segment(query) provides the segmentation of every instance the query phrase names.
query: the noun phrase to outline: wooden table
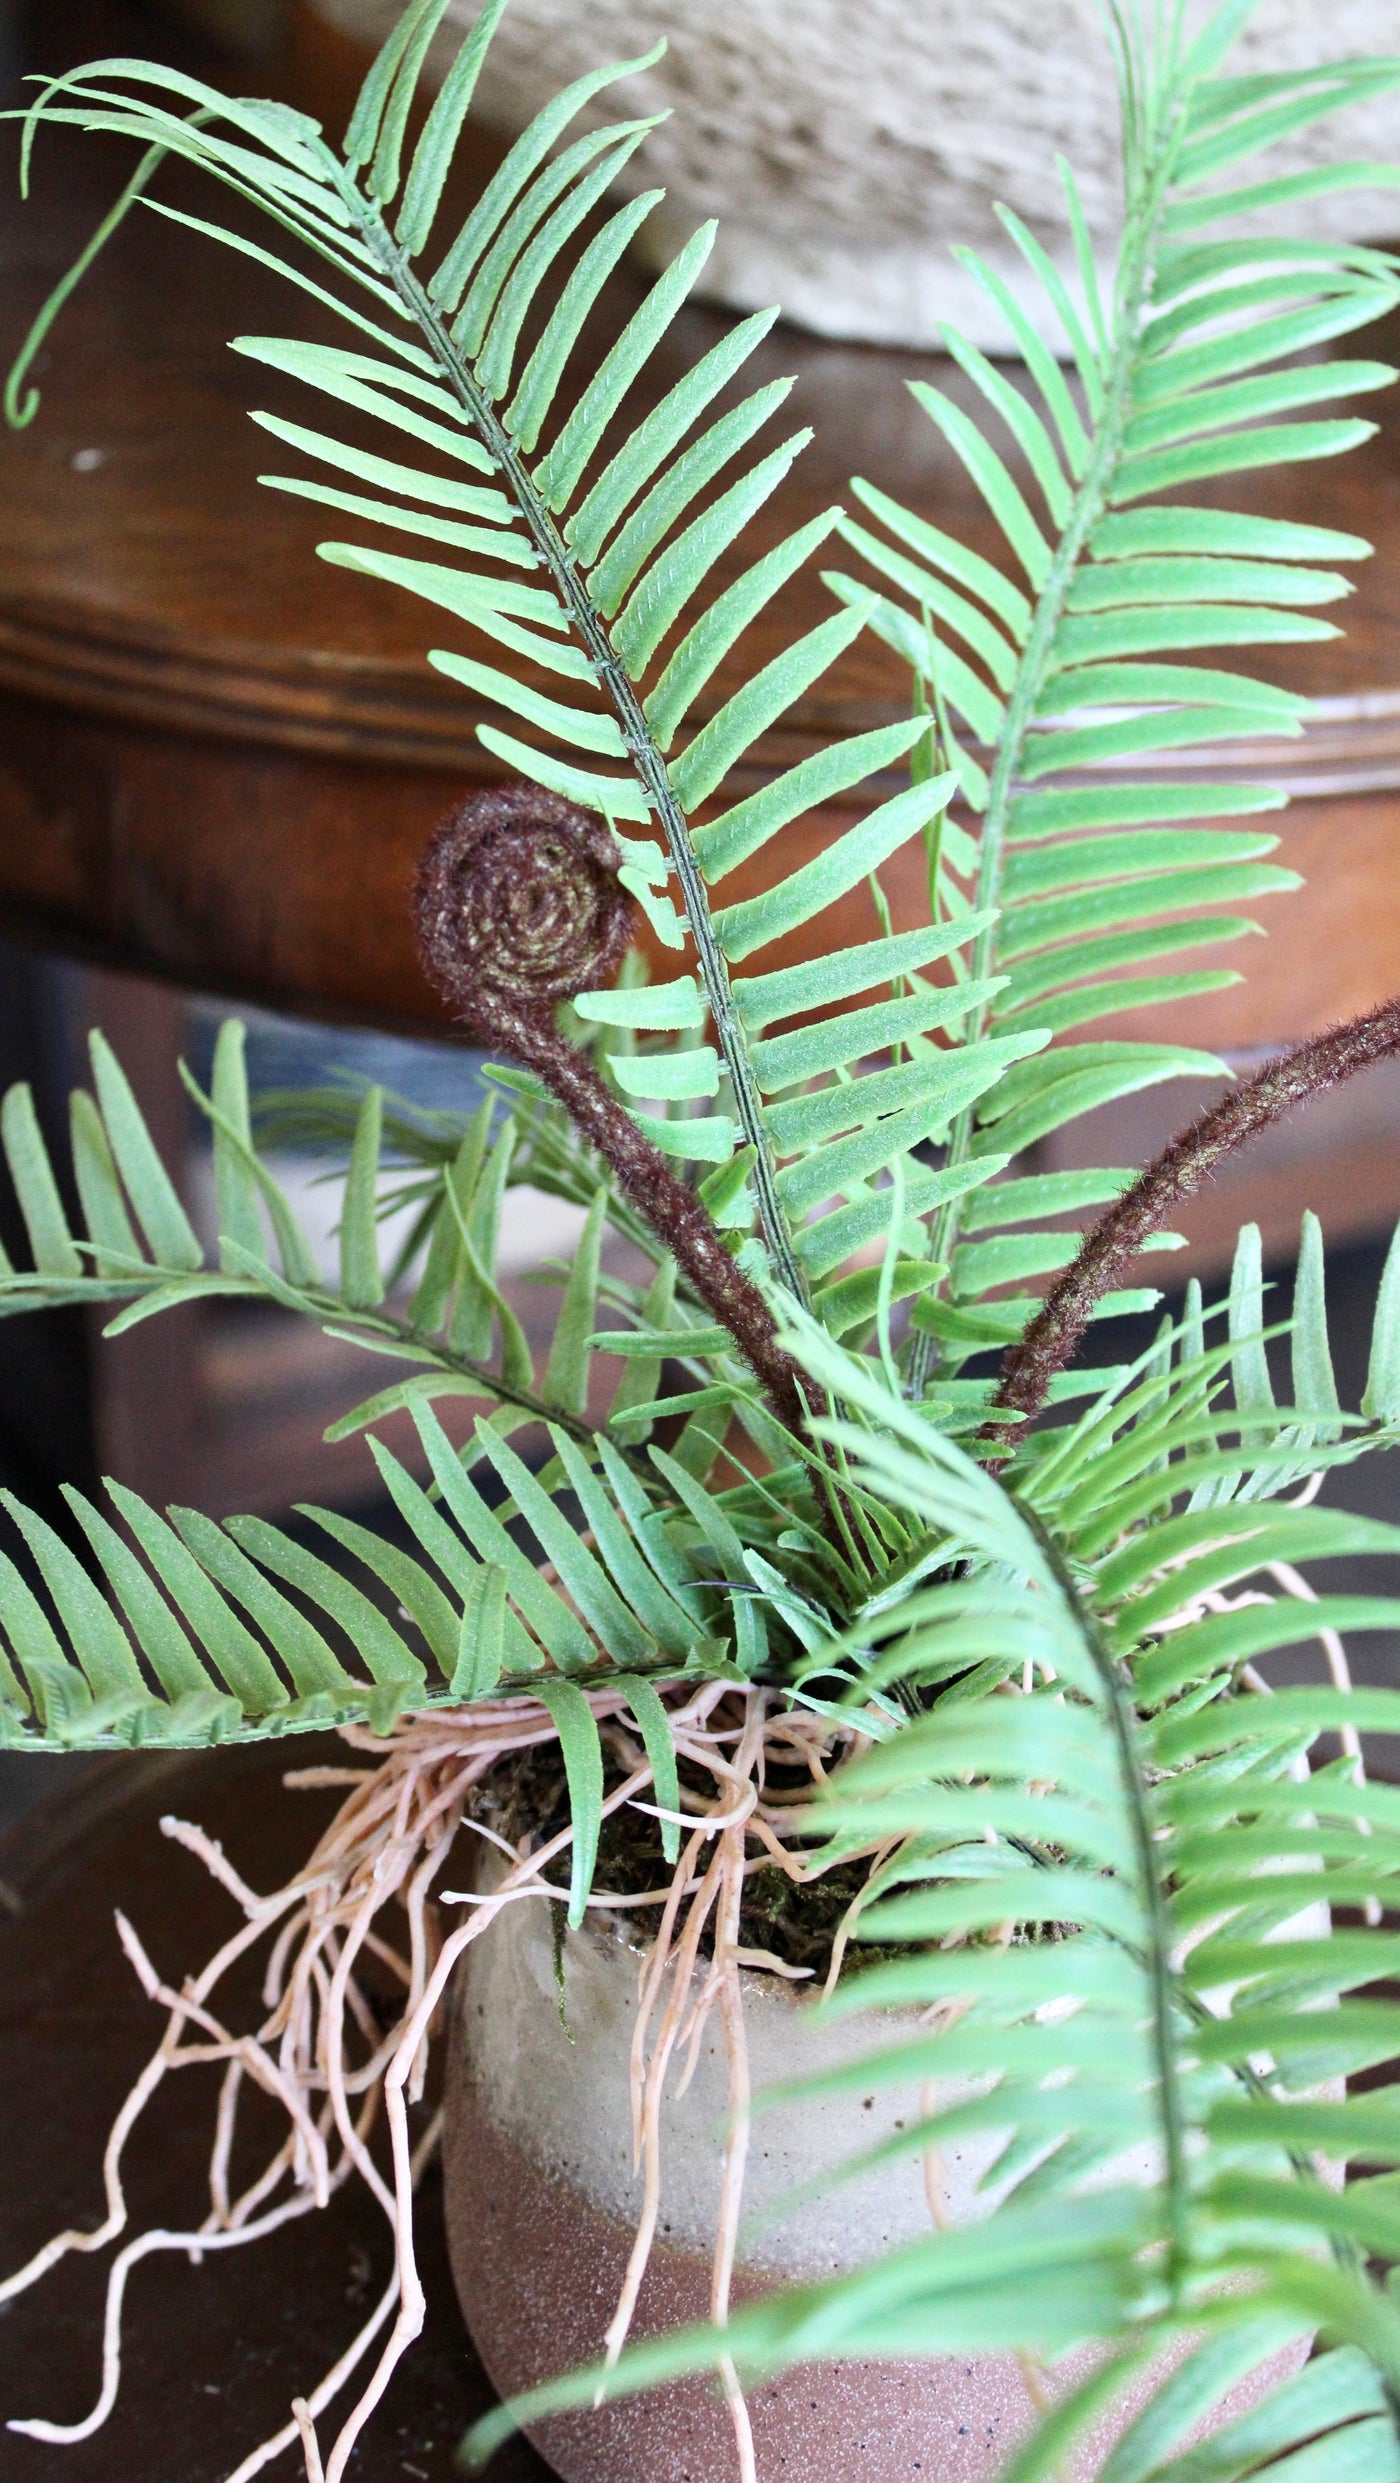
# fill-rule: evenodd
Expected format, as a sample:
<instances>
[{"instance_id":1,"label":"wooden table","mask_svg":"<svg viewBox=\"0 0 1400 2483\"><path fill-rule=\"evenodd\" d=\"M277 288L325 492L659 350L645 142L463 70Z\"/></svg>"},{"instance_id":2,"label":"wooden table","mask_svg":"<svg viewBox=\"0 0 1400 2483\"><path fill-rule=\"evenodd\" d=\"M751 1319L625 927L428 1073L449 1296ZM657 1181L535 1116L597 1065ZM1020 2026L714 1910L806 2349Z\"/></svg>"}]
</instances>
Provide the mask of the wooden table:
<instances>
[{"instance_id":1,"label":"wooden table","mask_svg":"<svg viewBox=\"0 0 1400 2483\"><path fill-rule=\"evenodd\" d=\"M159 2038L163 2016L146 2002L117 1941L112 1908L126 1910L161 1971L180 1983L237 1927L237 1911L198 1864L160 1836L158 1818L171 1809L208 1827L255 1886L272 1890L300 1863L329 1812L328 1796L280 1791L281 1771L344 1753L327 1740L175 1757L118 1754L70 1780L0 1845L0 2112L8 2138L0 2214L0 2273L19 2265L57 2228L95 2226L102 2212L101 2158L111 2117ZM336 2360L385 2283L392 2259L383 2216L364 2190L347 2188L326 2209L259 2244L211 2257L196 2271L178 2254L159 2254L136 2269L128 2298L123 2393L109 2423L84 2444L57 2447L2 2433L5 2483L219 2483ZM455 2483L455 2449L467 2425L493 2401L456 2309L443 2234L440 2186L430 2174L419 2197L420 2262L428 2301L426 2326L355 2455L355 2483ZM6 2310L0 2353L0 2415L79 2420L97 2396L106 2255L69 2260ZM130 2158L133 2232L154 2221L183 2230L207 2205L208 2147L218 2074L187 2069L167 2085ZM551 2471L525 2442L513 2442L491 2466L491 2483L550 2483ZM256 1987L238 1995L255 2023Z\"/></svg>"}]
</instances>

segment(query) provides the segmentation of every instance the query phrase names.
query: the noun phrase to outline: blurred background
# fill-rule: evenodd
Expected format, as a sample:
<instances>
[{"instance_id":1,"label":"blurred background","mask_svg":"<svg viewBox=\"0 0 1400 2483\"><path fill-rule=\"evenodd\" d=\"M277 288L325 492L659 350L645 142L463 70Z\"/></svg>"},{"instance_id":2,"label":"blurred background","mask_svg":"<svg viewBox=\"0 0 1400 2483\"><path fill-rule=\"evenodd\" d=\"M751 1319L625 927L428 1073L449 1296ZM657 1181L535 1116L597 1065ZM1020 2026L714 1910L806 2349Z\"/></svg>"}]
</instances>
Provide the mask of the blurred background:
<instances>
[{"instance_id":1,"label":"blurred background","mask_svg":"<svg viewBox=\"0 0 1400 2483\"><path fill-rule=\"evenodd\" d=\"M46 401L31 431L0 444L0 1086L28 1077L57 1150L92 1024L111 1037L204 1229L213 1211L208 1147L174 1070L180 1054L203 1081L219 1016L233 1003L246 1020L255 1089L370 1078L425 1109L469 1110L481 1092L478 1063L441 1028L412 963L405 904L415 855L445 806L483 776L473 717L424 671L414 616L310 558L318 528L256 489L257 454L227 336L278 320L276 287L242 262L142 217L80 293L36 368ZM394 1371L270 1308L225 1303L186 1308L112 1344L77 1314L0 1323L0 1482L63 1524L58 1484L113 1473L156 1500L280 1514L307 1498L386 1521L362 1441L327 1442L326 1428ZM675 19L698 128L714 138L701 162L678 159L682 222L732 196L746 245L717 262L715 302L686 311L676 349L703 344L767 276L790 311L761 370L797 370L802 416L819 427L808 490L831 498L859 466L959 531L977 522L960 479L922 434L903 383L929 371L936 235L890 224L884 184L869 185L886 264L863 290L808 214L824 164L821 118L736 140L733 20L707 50L697 9L571 0L558 51L534 49L547 85ZM1267 758L1296 796L1280 857L1310 879L1304 895L1265 900L1247 995L1221 994L1161 1033L1212 1047L1237 1069L1400 985L1400 415L1381 399L1381 436L1344 470L1270 485L1258 505L1356 529L1380 541L1337 646L1284 651L1278 677L1319 694L1319 725L1303 747ZM1194 1209L1172 1276L1222 1274L1241 1214L1261 1221L1279 1307L1286 1305L1301 1210L1316 1209L1330 1241L1333 1336L1345 1403L1357 1403L1378 1271L1400 1204L1400 1075L1379 1068L1275 1137ZM113 52L154 54L241 89L279 93L340 132L383 10L375 0L0 1L0 78ZM42 149L35 203L18 207L8 132L0 191L0 360L121 181L122 161L108 143ZM997 181L1021 179L1034 150L1007 141L1008 99L970 91L964 163L924 132L942 230L988 243ZM579 1225L574 1209L526 1188L513 1191L502 1261L513 1306L537 1333ZM1144 1161L1215 1087L1174 1084L1100 1115L1095 1160ZM855 729L899 711L902 683L865 658L815 696L796 729ZM1094 19L1064 12L1080 73L1035 72L1069 139L1103 129L1103 93L1083 68ZM1360 48L1378 12L1364 0L1325 13L1270 0L1272 41ZM333 1264L323 1159L291 1147L277 1168ZM1328 1488L1355 1505L1395 1514L1394 1460L1375 1460ZM534 107L521 69L504 78L474 163L497 161L512 114ZM0 1757L0 1817L32 1798L66 1764ZM989 81L1014 8L1004 0L957 70ZM1377 1640L1355 1650L1362 1677L1400 1679L1400 1647ZM755 25L793 36L788 0L746 0ZM1083 1133L1039 1151L1047 1168L1088 1154ZM1106 170L1094 192L1105 242L1114 206ZM906 189L912 138L885 131ZM1054 244L1052 209L1038 193L1023 202ZM614 317L635 298L636 272L622 280Z\"/></svg>"}]
</instances>

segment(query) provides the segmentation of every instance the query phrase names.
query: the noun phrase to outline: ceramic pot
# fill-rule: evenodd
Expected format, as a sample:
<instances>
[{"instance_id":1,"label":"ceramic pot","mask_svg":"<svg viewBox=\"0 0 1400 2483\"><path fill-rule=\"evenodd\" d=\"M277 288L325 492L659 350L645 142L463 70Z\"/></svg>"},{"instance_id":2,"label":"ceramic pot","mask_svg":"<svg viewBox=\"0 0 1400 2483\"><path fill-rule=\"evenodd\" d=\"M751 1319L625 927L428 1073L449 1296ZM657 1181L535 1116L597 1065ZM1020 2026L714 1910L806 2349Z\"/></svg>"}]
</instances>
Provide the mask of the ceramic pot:
<instances>
[{"instance_id":1,"label":"ceramic pot","mask_svg":"<svg viewBox=\"0 0 1400 2483\"><path fill-rule=\"evenodd\" d=\"M456 2286L473 2339L496 2388L507 2395L598 2356L624 2278L641 2192L633 2167L627 2065L642 1955L624 1928L571 1932L563 1946L562 2006L550 1923L542 1903L510 1906L466 1957L454 1994L444 2146L448 2235ZM749 2399L760 2483L988 2483L1032 2418L1023 2375L1011 2357L809 2365L762 2386ZM829 2276L931 2230L923 2161L906 2157L775 2214L790 2191L872 2147L921 2114L919 2090L882 2087L760 2114L753 2126L745 2200L752 2242L733 2289L736 2303L778 2282ZM709 2265L729 2096L723 2040L716 2014L688 2092L663 2107L661 2222L633 2333L640 2336L709 2314ZM536 2444L565 2483L733 2483L738 2470L728 2414L706 2378L540 2425ZM771 1977L745 1975L745 2015L754 2091L864 2055L914 2022L889 2014L818 2023ZM941 2169L941 2214L955 2225L988 2213L997 2193L976 2194L994 2147L983 2137L948 2148ZM1224 2420L1303 2363L1307 2347L1297 2344L1227 2402ZM1093 2474L1129 2407L1090 2441L1073 2472L1079 2483ZM1064 2386L1088 2367L1083 2354L1060 2366Z\"/></svg>"},{"instance_id":2,"label":"ceramic pot","mask_svg":"<svg viewBox=\"0 0 1400 2483\"><path fill-rule=\"evenodd\" d=\"M974 9L949 0L703 0L511 0L492 45L478 95L484 116L518 129L567 82L609 60L639 56L662 34L671 47L661 64L591 106L595 119L672 108L674 117L651 136L626 177L635 191L664 182L669 197L644 226L641 247L654 261L668 255L707 216L723 219L705 281L713 297L745 309L777 302L792 319L823 334L924 347L937 341L937 322L951 318L983 345L1004 349L1011 334L949 250L963 242L988 255L1033 309L1040 300L992 213L997 200L1016 208L1064 268L1073 259L1056 151L1074 163L1091 230L1108 240L1118 225L1118 103L1098 0L984 0ZM1270 71L1395 48L1395 0L1261 0L1230 59L1232 73ZM1291 140L1268 159L1270 174L1347 156L1389 160L1394 146L1394 102L1385 96ZM1394 231L1396 203L1386 195L1311 199L1303 213L1310 234L1371 238ZM318 14L344 32L377 43L398 16L401 0L312 0ZM480 0L454 0L435 58L441 69L478 12Z\"/></svg>"}]
</instances>

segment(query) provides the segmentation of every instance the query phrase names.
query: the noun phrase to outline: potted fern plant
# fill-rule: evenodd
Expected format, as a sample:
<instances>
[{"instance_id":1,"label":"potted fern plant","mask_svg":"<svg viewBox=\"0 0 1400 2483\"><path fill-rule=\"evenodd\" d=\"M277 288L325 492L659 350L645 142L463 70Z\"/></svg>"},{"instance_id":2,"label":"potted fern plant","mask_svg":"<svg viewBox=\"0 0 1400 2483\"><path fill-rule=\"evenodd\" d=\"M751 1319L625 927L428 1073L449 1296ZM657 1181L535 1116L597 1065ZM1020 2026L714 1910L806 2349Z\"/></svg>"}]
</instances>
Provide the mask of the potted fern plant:
<instances>
[{"instance_id":1,"label":"potted fern plant","mask_svg":"<svg viewBox=\"0 0 1400 2483\"><path fill-rule=\"evenodd\" d=\"M708 231L687 244L595 367L574 353L588 312L649 203L605 204L645 124L570 125L626 68L590 72L525 132L457 232L437 231L445 178L503 0L481 13L410 147L414 86L446 0L414 0L372 68L341 152L305 117L121 59L46 84L28 118L129 133L144 147L125 206L177 152L269 212L281 272L344 315L346 341L235 340L337 410L262 421L296 469L267 479L355 521L324 553L448 614L456 646L429 659L504 714L481 738L512 780L464 801L425 855L417 900L425 967L496 1065L492 1100L454 1125L381 1096L302 1103L346 1143L338 1286L326 1283L260 1148L236 1023L223 1028L207 1094L221 1237L208 1263L108 1045L72 1106L75 1233L24 1089L6 1096L0 1129L34 1264L2 1275L6 1308L110 1302L121 1325L204 1291L269 1297L413 1366L357 1414L400 1522L393 1535L314 1510L301 1530L69 1494L85 1557L11 1499L23 1557L0 1563L0 1728L14 1747L169 1748L337 1727L349 1749L338 1817L283 1890L254 1891L193 1823L166 1822L237 1898L241 1930L176 1991L120 1926L165 2031L112 2133L105 2214L5 2280L8 2298L71 2250L112 2251L102 2381L82 2422L16 2413L11 2429L51 2442L90 2436L116 2398L126 2275L153 2248L218 2255L364 2181L384 2208L393 2266L373 2311L236 2477L298 2454L312 2483L337 2483L422 2318L412 2203L422 2163L444 2146L463 2300L513 2404L477 2429L474 2456L526 2421L566 2476L1101 2475L1102 2483L1394 2475L1400 2450L1395 2107L1344 2083L1400 2050L1385 1892L1400 1861L1400 1797L1364 1777L1357 1734L1400 1731L1395 1692L1349 1692L1339 1632L1396 1625L1395 1598L1317 1595L1296 1564L1400 1550L1400 1530L1313 1504L1316 1480L1400 1432L1400 1258L1387 1267L1363 1406L1342 1409L1331 1373L1319 1228L1307 1222L1291 1312L1275 1322L1249 1229L1223 1305L1192 1289L1143 1355L1077 1369L1084 1326L1157 1300L1122 1281L1212 1164L1299 1100L1400 1046L1400 1004L1314 1039L1235 1088L1148 1170L1027 1171L1024 1151L1092 1106L1204 1065L1197 1051L1084 1034L1100 1017L1213 988L1251 896L1279 887L1265 788L1172 773L1169 754L1303 723L1304 703L1201 653L1317 637L1357 539L1238 514L1194 488L1282 456L1343 452L1367 425L1331 408L1392 378L1375 360L1315 358L1397 298L1384 252L1230 229L1378 168L1256 176L1271 141L1400 84L1398 62L1232 78L1242 2L1115 20L1124 127L1124 231L1111 295L1084 243L1077 289L1010 224L1063 335L1063 362L987 271L1027 359L1024 386L948 335L989 427L917 384L1006 538L998 566L857 480L853 498L743 568L735 547L803 444L800 433L727 480L785 386L716 406L769 323L745 320L635 420L628 401L704 263ZM207 2203L184 2232L127 2233L122 2150L166 2080L192 2059L224 2065ZM732 795L752 743L869 628L910 666L911 713ZM541 1373L496 1279L501 1195L522 1175L586 1209ZM908 848L922 859L922 919L834 947L827 909ZM831 616L751 677L742 632L804 562L826 554ZM870 795L835 842L784 870L783 832L858 787ZM1319 1687L1269 1688L1273 1651L1322 1639L1335 1669ZM280 2112L276 2151L246 2171L239 2105L255 2085ZM433 1480L425 1490L373 1430L410 1408ZM228 1976L251 1950L266 1956L262 2018L236 2021ZM377 1218L408 1201L418 1234L391 1288ZM11 420L38 410L26 374L55 300L11 375ZM607 1232L646 1254L645 1283L606 1272ZM463 1441L438 1418L453 1397L489 1406ZM640 919L673 965L649 977L634 945ZM1277 1400L1268 1335L1287 1336L1292 1382ZM440 2033L450 2050L445 2119L429 2074ZM621 1366L602 1418L589 1369Z\"/></svg>"}]
</instances>

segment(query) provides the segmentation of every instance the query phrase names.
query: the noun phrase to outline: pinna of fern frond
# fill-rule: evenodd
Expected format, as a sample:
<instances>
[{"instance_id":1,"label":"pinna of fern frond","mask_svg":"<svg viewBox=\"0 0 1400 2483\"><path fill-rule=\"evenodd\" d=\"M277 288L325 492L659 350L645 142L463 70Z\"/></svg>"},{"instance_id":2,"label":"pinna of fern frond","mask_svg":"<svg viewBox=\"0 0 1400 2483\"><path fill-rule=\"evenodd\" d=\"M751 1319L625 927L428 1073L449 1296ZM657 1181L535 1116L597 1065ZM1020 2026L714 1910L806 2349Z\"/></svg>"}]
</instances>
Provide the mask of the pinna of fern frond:
<instances>
[{"instance_id":1,"label":"pinna of fern frond","mask_svg":"<svg viewBox=\"0 0 1400 2483\"><path fill-rule=\"evenodd\" d=\"M306 1507L294 1532L257 1517L234 1517L221 1527L191 1508L159 1513L126 1485L107 1483L111 1515L70 1486L64 1495L92 1562L89 1570L50 1524L7 1493L3 1505L23 1544L25 1567L0 1553L0 1732L11 1745L61 1749L139 1744L184 1747L362 1722L385 1734L404 1710L530 1694L561 1679L584 1688L683 1671L698 1643L718 1646L728 1601L744 1611L737 1644L738 1678L769 1659L763 1619L742 1599L691 1582L721 1562L747 1580L737 1539L719 1501L659 1450L648 1467L651 1489L606 1440L587 1454L556 1424L546 1439L588 1513L592 1544L584 1543L539 1479L489 1423L478 1424L475 1443L498 1499L480 1490L427 1403L414 1416L437 1499L376 1439L372 1452L411 1549L333 1510ZM502 1520L501 1507L524 1520L559 1581L551 1585ZM680 1507L694 1549L659 1532L667 1506ZM314 1548L318 1534L336 1548L332 1559Z\"/></svg>"},{"instance_id":2,"label":"pinna of fern frond","mask_svg":"<svg viewBox=\"0 0 1400 2483\"><path fill-rule=\"evenodd\" d=\"M1136 129L1119 299L1105 312L1087 249L1079 251L1084 308L1016 217L1002 220L1064 332L1070 373L1032 340L1019 386L955 333L947 347L993 427L1010 437L1014 466L947 393L916 381L913 391L977 493L1006 557L996 563L862 480L852 487L862 511L841 524L864 575L829 574L833 590L852 603L873 573L882 599L870 623L934 696L974 830L974 847L944 858L989 921L971 953L972 972L985 986L967 1027L973 1038L1033 1025L1057 1037L954 1122L953 1157L1018 1152L1081 1112L1170 1077L1221 1075L1221 1065L1174 1045L1063 1039L1103 1017L1202 995L1238 977L1191 954L1257 929L1239 905L1298 885L1272 858L1276 837L1245 822L1280 805L1276 789L1241 781L1228 744L1303 730L1308 702L1200 656L1207 651L1302 644L1334 634L1318 609L1350 591L1335 564L1367 555L1364 541L1332 529L1157 496L1289 458L1340 454L1372 429L1352 416L1298 422L1286 417L1390 384L1382 361L1292 361L1369 323L1396 301L1396 267L1384 251L1281 239L1197 243L1195 226L1261 204L1304 202L1325 176L1221 194L1204 186L1224 168L1359 97L1395 87L1396 64L1371 61L1282 76L1264 90L1216 75L1223 31L1214 18L1175 58L1172 112ZM954 1306L923 1305L926 1343L950 1369L967 1343L993 1341L977 1304L986 1284L1065 1263L1073 1239L1034 1231L993 1244L959 1244L962 1216L985 1232L1004 1184L949 1204L938 1220L934 1253L954 1262ZM1011 298L999 274L967 253L964 260L997 303ZM1219 746L1226 766L1183 774L1179 755ZM1333 169L1326 183L1363 182L1371 167Z\"/></svg>"}]
</instances>

